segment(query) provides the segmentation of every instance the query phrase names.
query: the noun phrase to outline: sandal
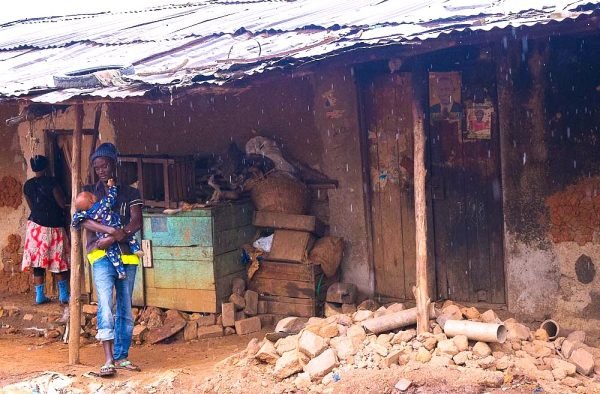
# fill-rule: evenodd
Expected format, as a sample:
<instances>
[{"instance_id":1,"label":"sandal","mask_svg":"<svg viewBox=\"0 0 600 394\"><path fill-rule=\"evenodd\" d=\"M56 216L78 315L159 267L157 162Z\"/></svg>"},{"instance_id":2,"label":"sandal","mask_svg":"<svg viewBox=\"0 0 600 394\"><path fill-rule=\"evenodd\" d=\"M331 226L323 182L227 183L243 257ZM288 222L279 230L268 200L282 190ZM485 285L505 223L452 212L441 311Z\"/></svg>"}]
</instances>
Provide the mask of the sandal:
<instances>
[{"instance_id":1,"label":"sandal","mask_svg":"<svg viewBox=\"0 0 600 394\"><path fill-rule=\"evenodd\" d=\"M122 360L116 362L116 368L119 369L125 369L127 370L140 372L141 371L140 367L128 360Z\"/></svg>"},{"instance_id":2,"label":"sandal","mask_svg":"<svg viewBox=\"0 0 600 394\"><path fill-rule=\"evenodd\" d=\"M115 375L116 371L115 365L113 364L104 364L100 369L99 376L102 377L107 377Z\"/></svg>"}]
</instances>

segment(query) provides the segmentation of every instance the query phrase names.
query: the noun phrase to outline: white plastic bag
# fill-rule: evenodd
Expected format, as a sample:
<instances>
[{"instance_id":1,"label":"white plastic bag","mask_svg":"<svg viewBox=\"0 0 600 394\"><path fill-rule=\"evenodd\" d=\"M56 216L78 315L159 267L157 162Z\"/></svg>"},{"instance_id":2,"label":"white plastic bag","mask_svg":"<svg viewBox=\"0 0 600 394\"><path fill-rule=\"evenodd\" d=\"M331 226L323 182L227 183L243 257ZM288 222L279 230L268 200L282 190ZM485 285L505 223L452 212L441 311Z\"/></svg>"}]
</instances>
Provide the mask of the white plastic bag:
<instances>
[{"instance_id":1,"label":"white plastic bag","mask_svg":"<svg viewBox=\"0 0 600 394\"><path fill-rule=\"evenodd\" d=\"M269 253L271 249L273 240L273 233L272 235L265 237L260 238L256 240L253 244L253 246L257 249L261 250L264 252Z\"/></svg>"}]
</instances>

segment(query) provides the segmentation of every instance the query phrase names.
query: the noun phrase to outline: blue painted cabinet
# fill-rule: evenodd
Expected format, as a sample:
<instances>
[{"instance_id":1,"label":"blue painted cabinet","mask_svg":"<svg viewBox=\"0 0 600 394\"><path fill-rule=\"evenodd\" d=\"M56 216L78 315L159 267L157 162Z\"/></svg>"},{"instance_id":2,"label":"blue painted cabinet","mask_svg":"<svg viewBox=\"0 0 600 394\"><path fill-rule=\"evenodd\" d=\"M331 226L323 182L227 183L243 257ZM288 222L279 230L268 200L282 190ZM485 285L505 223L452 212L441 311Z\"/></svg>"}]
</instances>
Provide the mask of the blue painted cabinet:
<instances>
[{"instance_id":1,"label":"blue painted cabinet","mask_svg":"<svg viewBox=\"0 0 600 394\"><path fill-rule=\"evenodd\" d=\"M220 308L220 302L231 294L231 281L237 277L246 277L245 268L240 262L240 247L245 243L251 242L256 230L252 225L253 207L250 201L184 212L173 215L167 215L157 212L145 211L143 221L143 239L151 241L152 257L152 267L142 267L134 292L134 303L193 312L203 312L216 313Z\"/></svg>"}]
</instances>

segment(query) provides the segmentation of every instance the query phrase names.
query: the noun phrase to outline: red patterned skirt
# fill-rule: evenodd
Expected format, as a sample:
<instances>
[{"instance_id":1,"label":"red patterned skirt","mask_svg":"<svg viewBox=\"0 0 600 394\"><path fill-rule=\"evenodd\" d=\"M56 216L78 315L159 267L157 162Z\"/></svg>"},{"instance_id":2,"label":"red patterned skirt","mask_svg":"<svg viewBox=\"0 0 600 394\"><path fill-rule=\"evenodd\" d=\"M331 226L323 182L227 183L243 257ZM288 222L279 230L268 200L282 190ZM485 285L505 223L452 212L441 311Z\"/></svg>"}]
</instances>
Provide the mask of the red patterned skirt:
<instances>
[{"instance_id":1,"label":"red patterned skirt","mask_svg":"<svg viewBox=\"0 0 600 394\"><path fill-rule=\"evenodd\" d=\"M64 228L57 228L45 227L37 224L32 221L28 221L27 226L23 256L22 269L24 271L34 268L43 268L56 273L69 270L70 266L70 245Z\"/></svg>"}]
</instances>

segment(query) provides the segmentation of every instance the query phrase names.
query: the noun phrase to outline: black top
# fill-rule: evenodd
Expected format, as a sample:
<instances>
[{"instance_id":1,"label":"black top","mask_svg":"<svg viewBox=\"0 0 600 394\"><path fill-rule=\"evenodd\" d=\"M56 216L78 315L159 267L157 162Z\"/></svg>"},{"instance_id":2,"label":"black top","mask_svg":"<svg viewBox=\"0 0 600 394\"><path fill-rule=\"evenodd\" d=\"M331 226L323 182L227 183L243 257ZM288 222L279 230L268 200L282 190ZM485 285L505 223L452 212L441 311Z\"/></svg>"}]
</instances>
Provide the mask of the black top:
<instances>
[{"instance_id":1,"label":"black top","mask_svg":"<svg viewBox=\"0 0 600 394\"><path fill-rule=\"evenodd\" d=\"M120 215L122 225L125 226L130 222L130 209L132 206L143 205L138 189L128 186L117 185L117 199L112 210ZM104 182L100 181L96 184L83 186L83 190L93 193L99 200L106 196L106 191ZM94 231L86 230L87 240L86 249L88 253L94 250L94 244L98 238ZM122 253L127 254L131 252L127 242L122 242L118 244L121 248Z\"/></svg>"},{"instance_id":2,"label":"black top","mask_svg":"<svg viewBox=\"0 0 600 394\"><path fill-rule=\"evenodd\" d=\"M25 194L31 203L31 213L28 219L41 226L57 228L65 226L66 222L65 212L57 203L53 193L54 187L59 187L55 177L46 176L32 178L26 181L23 188Z\"/></svg>"}]
</instances>

